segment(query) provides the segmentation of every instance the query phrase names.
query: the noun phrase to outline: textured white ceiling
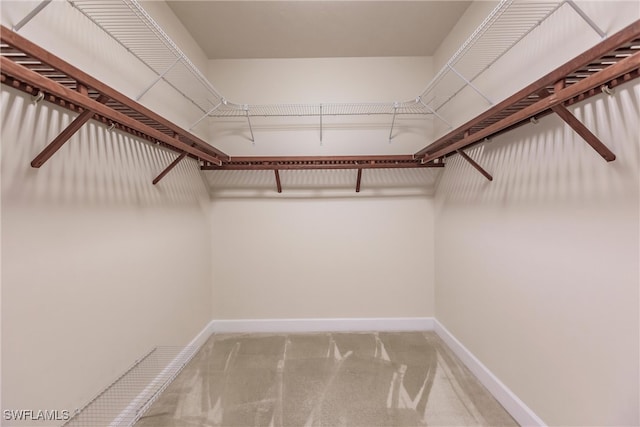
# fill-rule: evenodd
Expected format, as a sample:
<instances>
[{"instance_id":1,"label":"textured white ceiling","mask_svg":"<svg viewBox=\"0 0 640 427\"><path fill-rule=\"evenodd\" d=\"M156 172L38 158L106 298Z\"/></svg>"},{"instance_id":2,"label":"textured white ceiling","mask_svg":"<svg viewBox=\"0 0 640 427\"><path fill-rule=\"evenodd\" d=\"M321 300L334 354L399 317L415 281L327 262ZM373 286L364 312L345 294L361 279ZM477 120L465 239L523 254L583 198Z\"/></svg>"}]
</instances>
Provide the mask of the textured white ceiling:
<instances>
[{"instance_id":1,"label":"textured white ceiling","mask_svg":"<svg viewBox=\"0 0 640 427\"><path fill-rule=\"evenodd\" d=\"M382 1L347 0L339 1L246 1L242 0L224 1L166 1L210 59L269 58L371 57L388 56L431 56L471 2L467 1Z\"/></svg>"}]
</instances>

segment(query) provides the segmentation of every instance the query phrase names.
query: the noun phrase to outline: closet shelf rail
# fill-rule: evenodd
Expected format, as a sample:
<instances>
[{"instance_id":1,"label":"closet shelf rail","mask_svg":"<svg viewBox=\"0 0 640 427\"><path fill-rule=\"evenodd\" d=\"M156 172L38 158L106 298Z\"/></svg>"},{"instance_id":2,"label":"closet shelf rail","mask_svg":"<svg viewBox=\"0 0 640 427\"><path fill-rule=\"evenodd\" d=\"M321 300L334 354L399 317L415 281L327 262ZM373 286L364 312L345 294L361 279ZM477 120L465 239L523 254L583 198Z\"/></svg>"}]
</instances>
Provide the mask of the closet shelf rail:
<instances>
[{"instance_id":1,"label":"closet shelf rail","mask_svg":"<svg viewBox=\"0 0 640 427\"><path fill-rule=\"evenodd\" d=\"M476 88L473 81L525 36L566 3L581 13L573 0L555 0L539 2L520 2L512 0L501 0L486 19L461 46L421 93L409 100L375 103L279 104L259 105L232 102L224 97L197 68L144 9L137 0L67 0L76 8L154 72L158 77L139 95L138 99L159 81L164 80L194 104L204 115L192 125L196 126L206 117L266 117L392 115L431 115L452 126L438 111L467 85L478 91L487 102L492 103L491 99Z\"/></svg>"}]
</instances>

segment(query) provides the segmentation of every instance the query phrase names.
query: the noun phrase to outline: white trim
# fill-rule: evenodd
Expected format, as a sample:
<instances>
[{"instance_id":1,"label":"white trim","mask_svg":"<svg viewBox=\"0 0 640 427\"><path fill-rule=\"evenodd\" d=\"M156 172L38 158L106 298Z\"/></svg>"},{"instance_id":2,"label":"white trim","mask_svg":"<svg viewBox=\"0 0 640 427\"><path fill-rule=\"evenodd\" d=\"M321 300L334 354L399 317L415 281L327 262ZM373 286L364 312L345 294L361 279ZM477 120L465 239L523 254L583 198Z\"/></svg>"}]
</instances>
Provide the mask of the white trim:
<instances>
[{"instance_id":1,"label":"white trim","mask_svg":"<svg viewBox=\"0 0 640 427\"><path fill-rule=\"evenodd\" d=\"M215 321L211 320L185 347L185 348L194 347L198 349L205 343L214 331L214 325ZM175 363L177 358L176 359L171 363ZM181 354L182 356L182 351Z\"/></svg>"},{"instance_id":2,"label":"white trim","mask_svg":"<svg viewBox=\"0 0 640 427\"><path fill-rule=\"evenodd\" d=\"M230 320L212 320L212 329L213 333L253 333L306 332L387 331L422 331L434 329L434 317L421 317L393 318L323 318L301 319L252 319Z\"/></svg>"},{"instance_id":3,"label":"white trim","mask_svg":"<svg viewBox=\"0 0 640 427\"><path fill-rule=\"evenodd\" d=\"M521 400L503 383L453 335L436 319L434 319L434 329L437 334L448 346L454 353L459 358L517 422L523 427L528 426L543 427L547 425Z\"/></svg>"}]
</instances>

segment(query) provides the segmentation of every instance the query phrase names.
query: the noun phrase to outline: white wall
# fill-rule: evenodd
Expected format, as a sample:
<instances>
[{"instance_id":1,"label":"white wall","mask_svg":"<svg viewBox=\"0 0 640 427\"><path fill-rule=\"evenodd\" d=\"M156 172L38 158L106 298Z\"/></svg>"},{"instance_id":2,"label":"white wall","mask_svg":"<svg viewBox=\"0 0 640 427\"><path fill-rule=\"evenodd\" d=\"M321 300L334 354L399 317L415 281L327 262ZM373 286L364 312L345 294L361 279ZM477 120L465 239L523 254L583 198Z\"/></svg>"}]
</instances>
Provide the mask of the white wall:
<instances>
[{"instance_id":1,"label":"white wall","mask_svg":"<svg viewBox=\"0 0 640 427\"><path fill-rule=\"evenodd\" d=\"M450 159L437 192L436 225L436 317L535 412L549 425L638 425L639 298L638 281L639 239L639 129L638 122L640 88L637 84L618 89L615 98L600 98L581 107L578 113L619 158L609 165L556 117L544 118L539 125L521 128L497 139L483 149L470 152L495 176L491 184L458 157Z\"/></svg>"},{"instance_id":2,"label":"white wall","mask_svg":"<svg viewBox=\"0 0 640 427\"><path fill-rule=\"evenodd\" d=\"M213 309L214 319L266 318L397 317L433 315L433 185L438 172L431 170L364 170L361 193L355 193L356 170L339 171L280 171L284 193L277 195L273 172L214 172L206 174L212 189L211 221L214 244L212 261L214 282ZM255 104L294 104L404 101L415 97L432 77L431 57L404 58L333 58L213 60L209 64L209 78L231 102ZM418 150L431 134L433 121L431 117L397 118L392 143L388 141L392 116L336 117L324 116L323 121L323 140L319 141L319 118L252 118L255 145L249 139L249 130L246 119L210 119L211 132L219 147L232 155L319 155L410 154Z\"/></svg>"},{"instance_id":3,"label":"white wall","mask_svg":"<svg viewBox=\"0 0 640 427\"><path fill-rule=\"evenodd\" d=\"M285 197L255 199L249 198L218 198L211 203L211 230L214 241L212 259L214 287L213 302L213 317L217 319L407 317L433 316L433 199L425 196L378 197L363 191L359 197Z\"/></svg>"},{"instance_id":4,"label":"white wall","mask_svg":"<svg viewBox=\"0 0 640 427\"><path fill-rule=\"evenodd\" d=\"M612 163L606 162L555 115L542 119L539 124L522 127L468 152L495 177L493 183L486 180L458 156L450 158L436 192L436 317L548 425L639 425L639 251L640 84L633 83L617 88L613 98L601 95L570 109L619 157ZM532 33L525 49L505 58L504 67L495 70L520 69L514 61L537 65L537 52L544 51L550 65L581 52L575 44L556 42L554 50L544 49L548 32ZM579 2L609 34L639 16L638 3ZM508 85L522 87L534 80L540 70L533 66L531 72L510 75ZM546 30L559 33L579 26L565 14ZM504 83L504 75L497 71L484 77L487 88ZM572 39L587 43L589 27L571 33Z\"/></svg>"},{"instance_id":5,"label":"white wall","mask_svg":"<svg viewBox=\"0 0 640 427\"><path fill-rule=\"evenodd\" d=\"M31 169L30 162L76 115L45 102L34 106L29 96L3 85L0 94L2 157L1 229L2 257L2 409L76 409L122 373L135 360L157 345L185 345L209 322L211 315L210 241L207 214L208 195L196 161L185 160L155 187L150 181L177 156L95 123L88 123L41 169ZM123 79L121 66L130 60L114 46L101 40L102 32L93 30L66 2L53 2L24 29L24 34L59 52L63 51L73 63L129 94L147 84L130 68L131 79ZM2 24L12 26L35 3L2 2ZM103 61L86 45L99 44L107 59ZM78 29L85 32L71 43L65 38ZM174 118L188 120L185 111L173 111Z\"/></svg>"}]
</instances>

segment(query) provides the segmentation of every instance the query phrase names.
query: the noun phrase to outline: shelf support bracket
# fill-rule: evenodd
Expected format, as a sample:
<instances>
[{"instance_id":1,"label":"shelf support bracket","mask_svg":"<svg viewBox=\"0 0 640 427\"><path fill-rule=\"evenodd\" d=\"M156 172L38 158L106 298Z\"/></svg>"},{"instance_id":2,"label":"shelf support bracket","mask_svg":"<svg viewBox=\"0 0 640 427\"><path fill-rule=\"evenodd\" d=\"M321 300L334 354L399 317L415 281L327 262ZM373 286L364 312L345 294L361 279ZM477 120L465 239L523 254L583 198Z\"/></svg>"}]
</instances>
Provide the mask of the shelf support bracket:
<instances>
[{"instance_id":1,"label":"shelf support bracket","mask_svg":"<svg viewBox=\"0 0 640 427\"><path fill-rule=\"evenodd\" d=\"M189 131L190 131L194 128L203 120L207 117L213 112L221 106L223 102L220 102L211 109L208 111L199 119L189 127Z\"/></svg>"},{"instance_id":2,"label":"shelf support bracket","mask_svg":"<svg viewBox=\"0 0 640 427\"><path fill-rule=\"evenodd\" d=\"M600 29L600 27L572 0L565 0L584 21L603 39L606 37L606 33Z\"/></svg>"},{"instance_id":3,"label":"shelf support bracket","mask_svg":"<svg viewBox=\"0 0 640 427\"><path fill-rule=\"evenodd\" d=\"M244 108L245 114L247 119L250 132L251 136L251 140L255 145L255 140L253 131L250 119L248 105L245 105Z\"/></svg>"},{"instance_id":4,"label":"shelf support bracket","mask_svg":"<svg viewBox=\"0 0 640 427\"><path fill-rule=\"evenodd\" d=\"M447 125L449 129L453 129L453 125L445 119L438 113L426 103L425 103L420 96L416 100L426 108L440 120Z\"/></svg>"},{"instance_id":5,"label":"shelf support bracket","mask_svg":"<svg viewBox=\"0 0 640 427\"><path fill-rule=\"evenodd\" d=\"M16 25L12 27L12 31L17 32L32 19L46 7L53 0L43 0L29 13L20 21Z\"/></svg>"},{"instance_id":6,"label":"shelf support bracket","mask_svg":"<svg viewBox=\"0 0 640 427\"><path fill-rule=\"evenodd\" d=\"M323 136L323 132L322 134L323 128L323 106L321 103L319 108L320 112L320 116L319 118L320 124L320 143L322 146Z\"/></svg>"},{"instance_id":7,"label":"shelf support bracket","mask_svg":"<svg viewBox=\"0 0 640 427\"><path fill-rule=\"evenodd\" d=\"M398 107L398 102L394 102L393 112L393 116L392 120L391 127L389 135L389 143L391 143L393 131L395 123L396 116Z\"/></svg>"},{"instance_id":8,"label":"shelf support bracket","mask_svg":"<svg viewBox=\"0 0 640 427\"><path fill-rule=\"evenodd\" d=\"M469 86L477 93L483 98L491 105L493 105L494 104L492 100L482 93L472 82L467 79L451 65L447 62L447 67L456 74L459 78L465 82L465 84Z\"/></svg>"},{"instance_id":9,"label":"shelf support bracket","mask_svg":"<svg viewBox=\"0 0 640 427\"><path fill-rule=\"evenodd\" d=\"M555 113L581 137L599 154L608 162L614 161L616 157L614 153L594 134L562 104L558 104L551 107L551 110ZM540 96L544 98L550 95L549 91L546 89L542 89L539 93ZM564 88L564 82L561 81L556 84L555 88L556 92Z\"/></svg>"},{"instance_id":10,"label":"shelf support bracket","mask_svg":"<svg viewBox=\"0 0 640 427\"><path fill-rule=\"evenodd\" d=\"M179 57L164 71L148 86L134 99L138 101L154 86L161 80L165 78L164 77L174 66L180 62L181 58Z\"/></svg>"},{"instance_id":11,"label":"shelf support bracket","mask_svg":"<svg viewBox=\"0 0 640 427\"><path fill-rule=\"evenodd\" d=\"M356 189L356 193L358 193L360 192L361 184L362 172L362 168L359 168L357 172L357 176Z\"/></svg>"},{"instance_id":12,"label":"shelf support bracket","mask_svg":"<svg viewBox=\"0 0 640 427\"><path fill-rule=\"evenodd\" d=\"M155 185L186 157L187 154L188 153L184 152L181 154L170 164L152 181L152 184Z\"/></svg>"},{"instance_id":13,"label":"shelf support bracket","mask_svg":"<svg viewBox=\"0 0 640 427\"><path fill-rule=\"evenodd\" d=\"M278 169L274 169L276 184L278 193L282 193L282 189L280 177Z\"/></svg>"},{"instance_id":14,"label":"shelf support bracket","mask_svg":"<svg viewBox=\"0 0 640 427\"><path fill-rule=\"evenodd\" d=\"M34 168L39 168L55 154L80 128L93 117L94 111L89 109L85 109L50 143L32 160L31 165ZM97 101L103 104L107 102L109 98L104 95L100 95L97 99ZM87 91L84 86L79 86L79 92L83 93Z\"/></svg>"},{"instance_id":15,"label":"shelf support bracket","mask_svg":"<svg viewBox=\"0 0 640 427\"><path fill-rule=\"evenodd\" d=\"M455 151L461 155L463 159L464 159L469 163L489 181L493 181L493 177L475 161L469 156L461 149L459 149Z\"/></svg>"}]
</instances>

